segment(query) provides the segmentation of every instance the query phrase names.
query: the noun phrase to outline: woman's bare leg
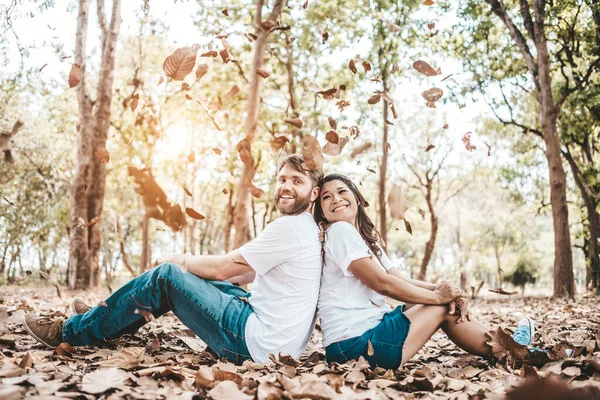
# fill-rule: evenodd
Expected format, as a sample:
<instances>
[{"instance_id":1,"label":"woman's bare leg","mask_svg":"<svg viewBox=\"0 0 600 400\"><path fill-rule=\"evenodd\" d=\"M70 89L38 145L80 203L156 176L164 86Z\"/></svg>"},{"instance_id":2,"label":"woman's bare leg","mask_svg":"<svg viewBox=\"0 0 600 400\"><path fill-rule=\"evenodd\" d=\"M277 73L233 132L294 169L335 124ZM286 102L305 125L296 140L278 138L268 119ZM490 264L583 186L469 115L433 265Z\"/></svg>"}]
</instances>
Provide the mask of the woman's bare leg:
<instances>
[{"instance_id":1,"label":"woman's bare leg","mask_svg":"<svg viewBox=\"0 0 600 400\"><path fill-rule=\"evenodd\" d=\"M402 362L403 364L414 356L433 335L441 327L452 341L464 350L476 355L485 356L489 355L489 348L486 344L488 328L478 321L473 318L469 321L460 323L456 323L457 315L449 315L447 306L417 305L406 311L405 315L411 320L411 326L403 350Z\"/></svg>"}]
</instances>

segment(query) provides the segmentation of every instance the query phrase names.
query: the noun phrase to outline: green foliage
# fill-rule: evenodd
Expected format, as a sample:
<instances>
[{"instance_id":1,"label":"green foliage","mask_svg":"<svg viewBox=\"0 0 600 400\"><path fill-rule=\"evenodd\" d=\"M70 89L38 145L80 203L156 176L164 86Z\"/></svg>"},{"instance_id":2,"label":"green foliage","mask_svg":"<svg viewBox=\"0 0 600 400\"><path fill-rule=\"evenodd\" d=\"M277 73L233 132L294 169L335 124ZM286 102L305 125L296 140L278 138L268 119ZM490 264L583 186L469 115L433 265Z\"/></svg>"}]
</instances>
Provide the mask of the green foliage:
<instances>
[{"instance_id":1,"label":"green foliage","mask_svg":"<svg viewBox=\"0 0 600 400\"><path fill-rule=\"evenodd\" d=\"M539 265L532 259L529 257L523 256L519 258L519 259L514 270L509 274L504 276L504 281L510 283L515 286L523 288L527 284L532 284L536 283L537 279L537 273Z\"/></svg>"}]
</instances>

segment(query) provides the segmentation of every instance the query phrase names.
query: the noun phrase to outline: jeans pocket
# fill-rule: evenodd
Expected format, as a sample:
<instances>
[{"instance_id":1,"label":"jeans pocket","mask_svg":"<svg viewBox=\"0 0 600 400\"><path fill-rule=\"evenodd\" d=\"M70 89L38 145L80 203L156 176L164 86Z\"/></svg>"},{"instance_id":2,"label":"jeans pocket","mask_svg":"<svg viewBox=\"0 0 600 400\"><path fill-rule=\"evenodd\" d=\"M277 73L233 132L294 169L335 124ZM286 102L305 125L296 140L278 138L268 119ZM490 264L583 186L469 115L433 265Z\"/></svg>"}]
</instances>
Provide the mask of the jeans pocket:
<instances>
[{"instance_id":1,"label":"jeans pocket","mask_svg":"<svg viewBox=\"0 0 600 400\"><path fill-rule=\"evenodd\" d=\"M241 354L223 347L220 354L220 358L223 358L237 365L241 365L244 361L248 360L252 360L251 355Z\"/></svg>"},{"instance_id":2,"label":"jeans pocket","mask_svg":"<svg viewBox=\"0 0 600 400\"><path fill-rule=\"evenodd\" d=\"M378 366L385 369L396 369L400 366L402 359L402 347L396 346L396 345L378 342L371 342L373 352L371 356L367 355L365 357L372 367Z\"/></svg>"}]
</instances>

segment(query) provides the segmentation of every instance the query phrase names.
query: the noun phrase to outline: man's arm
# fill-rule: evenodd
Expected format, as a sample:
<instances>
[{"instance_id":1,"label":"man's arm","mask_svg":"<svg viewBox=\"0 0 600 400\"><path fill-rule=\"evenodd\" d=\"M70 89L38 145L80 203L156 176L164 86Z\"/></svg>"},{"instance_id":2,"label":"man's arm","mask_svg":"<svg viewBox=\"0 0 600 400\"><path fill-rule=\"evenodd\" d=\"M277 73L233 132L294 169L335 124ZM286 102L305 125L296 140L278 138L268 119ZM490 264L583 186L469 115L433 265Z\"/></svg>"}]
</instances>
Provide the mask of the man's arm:
<instances>
[{"instance_id":1,"label":"man's arm","mask_svg":"<svg viewBox=\"0 0 600 400\"><path fill-rule=\"evenodd\" d=\"M224 255L200 255L174 254L159 258L157 261L160 264L167 262L171 262L181 266L196 275L204 279L211 280L226 280L238 276L254 272L242 255L238 249Z\"/></svg>"}]
</instances>

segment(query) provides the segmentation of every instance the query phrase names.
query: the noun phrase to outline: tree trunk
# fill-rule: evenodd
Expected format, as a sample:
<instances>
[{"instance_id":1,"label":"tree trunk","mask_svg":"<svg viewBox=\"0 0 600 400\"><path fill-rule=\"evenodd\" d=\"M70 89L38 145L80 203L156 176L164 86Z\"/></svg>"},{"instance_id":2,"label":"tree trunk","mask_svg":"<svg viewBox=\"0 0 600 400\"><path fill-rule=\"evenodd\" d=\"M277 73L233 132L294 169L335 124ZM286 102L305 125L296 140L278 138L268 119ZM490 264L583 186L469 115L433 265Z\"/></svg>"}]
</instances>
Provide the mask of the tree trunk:
<instances>
[{"instance_id":1,"label":"tree trunk","mask_svg":"<svg viewBox=\"0 0 600 400\"><path fill-rule=\"evenodd\" d=\"M433 205L431 197L431 182L428 182L427 189L427 194L426 198L428 205L430 216L430 222L431 228L430 237L426 244L424 256L421 265L418 280L425 280L426 278L427 268L431 258L434 249L437 236L438 227L439 221L436 215Z\"/></svg>"},{"instance_id":2,"label":"tree trunk","mask_svg":"<svg viewBox=\"0 0 600 400\"><path fill-rule=\"evenodd\" d=\"M87 197L86 193L91 159L91 138L93 129L92 114L92 104L86 92L86 67L85 62L87 30L89 7L89 0L79 0L79 14L78 12L75 57L75 62L81 66L81 79L77 89L77 94L79 106L79 123L80 127L77 139L77 150L75 168L75 175L71 189L70 248L68 268L68 288L84 287L88 285L90 273L88 242L88 229L78 228L78 218L87 219L88 213Z\"/></svg>"},{"instance_id":3,"label":"tree trunk","mask_svg":"<svg viewBox=\"0 0 600 400\"><path fill-rule=\"evenodd\" d=\"M257 38L254 42L254 51L247 107L247 114L245 124L245 132L246 138L251 144L254 138L258 121L260 106L262 79L255 71L263 66L264 57L269 33L259 28L262 24L262 12L263 0L257 0L255 20L256 32ZM233 215L233 221L235 229L234 244L234 248L238 248L250 240L250 216L249 214L250 192L246 184L248 180L252 180L256 170L255 166L244 163L240 181L238 185L237 199ZM286 5L286 0L279 0L274 6L268 20L274 22L278 19L282 9Z\"/></svg>"},{"instance_id":4,"label":"tree trunk","mask_svg":"<svg viewBox=\"0 0 600 400\"><path fill-rule=\"evenodd\" d=\"M386 192L387 167L388 157L388 149L387 145L388 139L388 126L387 122L388 114L388 105L385 100L382 102L383 106L383 128L382 151L382 157L380 166L379 181L379 195L378 199L379 203L379 233L383 243L384 251L387 249L387 211L385 194ZM382 72L382 80L384 93L387 93L388 88L387 83L387 73L384 68Z\"/></svg>"},{"instance_id":5,"label":"tree trunk","mask_svg":"<svg viewBox=\"0 0 600 400\"><path fill-rule=\"evenodd\" d=\"M92 151L99 148L105 148L110 122L115 58L117 39L121 22L121 0L113 0L110 24L107 28L104 18L104 7L103 0L97 0L97 13L102 35L102 59L95 106L94 121L94 133L92 139ZM106 177L106 164L99 162L94 156L92 159L88 192L88 220L102 216ZM91 281L90 285L96 287L100 282L100 267L99 258L101 246L102 230L103 223L98 223L89 227Z\"/></svg>"},{"instance_id":6,"label":"tree trunk","mask_svg":"<svg viewBox=\"0 0 600 400\"><path fill-rule=\"evenodd\" d=\"M600 215L597 211L599 202L595 198L589 194L584 185L583 178L580 170L572 156L567 145L566 151L563 154L569 163L575 182L580 191L586 209L589 228L589 235L587 248L585 250L585 255L587 267L586 270L586 287L597 292L600 290L600 250L599 246L600 234Z\"/></svg>"}]
</instances>

